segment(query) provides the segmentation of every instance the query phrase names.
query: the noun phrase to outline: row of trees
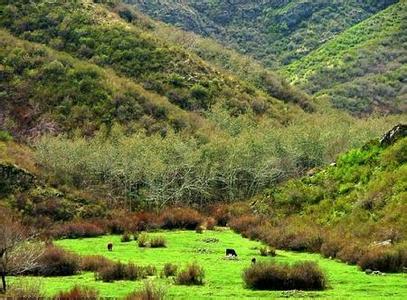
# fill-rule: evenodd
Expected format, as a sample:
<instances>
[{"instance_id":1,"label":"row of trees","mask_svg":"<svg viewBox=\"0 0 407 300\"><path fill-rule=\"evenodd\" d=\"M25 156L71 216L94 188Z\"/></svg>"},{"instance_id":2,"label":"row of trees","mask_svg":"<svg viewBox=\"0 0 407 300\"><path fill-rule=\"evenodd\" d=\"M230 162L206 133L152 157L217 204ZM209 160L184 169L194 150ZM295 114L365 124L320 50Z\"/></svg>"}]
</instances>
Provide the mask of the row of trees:
<instances>
[{"instance_id":1,"label":"row of trees","mask_svg":"<svg viewBox=\"0 0 407 300\"><path fill-rule=\"evenodd\" d=\"M302 174L307 170L333 161L338 154L349 148L357 146L375 136L386 130L386 120L356 121L343 115L335 115L306 117L287 127L277 127L267 121L258 125L248 117L232 118L225 113L214 113L209 117L216 122L221 129L210 136L197 133L195 137L186 137L170 132L164 137L157 135L149 136L141 133L127 138L117 127L110 132L110 137L106 139L103 133L90 140L82 138L68 139L61 137L47 137L36 143L38 161L47 168L53 179L59 183L73 185L81 188L98 189L107 188L111 193L113 199L123 199L131 209L137 206L159 207L169 204L192 204L201 205L218 200L231 201L245 199L284 179Z\"/></svg>"}]
</instances>

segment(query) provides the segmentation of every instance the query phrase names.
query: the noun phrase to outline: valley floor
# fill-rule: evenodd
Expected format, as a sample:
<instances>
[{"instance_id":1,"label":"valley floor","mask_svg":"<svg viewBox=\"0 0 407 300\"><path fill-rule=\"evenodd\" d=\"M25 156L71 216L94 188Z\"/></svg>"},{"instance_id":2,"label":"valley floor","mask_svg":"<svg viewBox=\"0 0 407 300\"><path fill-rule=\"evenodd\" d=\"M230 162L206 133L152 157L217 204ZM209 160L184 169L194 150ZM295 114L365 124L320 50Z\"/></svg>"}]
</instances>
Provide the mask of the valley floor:
<instances>
[{"instance_id":1,"label":"valley floor","mask_svg":"<svg viewBox=\"0 0 407 300\"><path fill-rule=\"evenodd\" d=\"M124 243L120 242L120 236L109 236L72 240L59 240L54 244L82 255L103 255L113 260L124 262L133 262L138 265L155 265L159 274L165 263L174 263L182 267L188 263L195 261L205 269L205 286L182 286L174 285L172 279L150 278L157 283L167 287L167 294L170 299L254 299L258 298L269 299L293 297L298 298L361 299L403 299L407 292L407 274L387 274L383 276L367 275L355 266L350 266L333 260L322 258L319 254L300 253L284 251L277 251L277 257L260 257L258 248L262 247L261 243L243 238L239 235L226 230L206 231L201 234L191 231L169 231L152 233L148 235L164 235L167 241L167 248L139 248L135 241ZM250 266L253 256L259 261L266 260L272 260L289 263L306 260L316 261L327 274L329 282L329 288L324 291L305 292L297 291L254 291L244 288L242 276L243 269ZM47 295L51 296L62 290L67 290L76 284L98 288L102 297L124 297L136 289L141 289L143 282L119 281L112 283L104 283L100 281L95 281L94 273L82 273L76 276L34 279L41 281ZM226 248L234 248L239 256L239 261L224 260L224 252ZM111 253L107 251L106 246L111 241L115 247ZM214 238L219 242L204 242L208 238Z\"/></svg>"}]
</instances>

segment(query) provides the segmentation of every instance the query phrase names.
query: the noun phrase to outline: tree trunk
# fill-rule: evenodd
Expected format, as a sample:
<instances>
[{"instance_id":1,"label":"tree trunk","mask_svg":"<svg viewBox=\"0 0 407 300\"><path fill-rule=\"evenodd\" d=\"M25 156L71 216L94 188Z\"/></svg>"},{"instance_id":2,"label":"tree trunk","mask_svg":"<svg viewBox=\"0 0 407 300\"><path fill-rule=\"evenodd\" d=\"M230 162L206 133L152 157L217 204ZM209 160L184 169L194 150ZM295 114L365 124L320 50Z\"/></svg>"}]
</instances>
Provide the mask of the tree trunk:
<instances>
[{"instance_id":1,"label":"tree trunk","mask_svg":"<svg viewBox=\"0 0 407 300\"><path fill-rule=\"evenodd\" d=\"M1 274L2 282L3 289L2 289L5 294L6 290L6 275L3 271Z\"/></svg>"}]
</instances>

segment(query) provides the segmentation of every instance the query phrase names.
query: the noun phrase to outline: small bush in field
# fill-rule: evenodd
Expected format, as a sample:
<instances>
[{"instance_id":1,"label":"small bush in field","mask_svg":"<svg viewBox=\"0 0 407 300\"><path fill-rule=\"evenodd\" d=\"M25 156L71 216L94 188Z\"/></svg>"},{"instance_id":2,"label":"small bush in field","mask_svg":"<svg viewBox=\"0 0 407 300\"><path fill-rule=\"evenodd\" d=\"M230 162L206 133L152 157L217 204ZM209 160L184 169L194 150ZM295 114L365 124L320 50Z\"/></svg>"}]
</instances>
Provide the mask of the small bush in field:
<instances>
[{"instance_id":1,"label":"small bush in field","mask_svg":"<svg viewBox=\"0 0 407 300\"><path fill-rule=\"evenodd\" d=\"M326 288L326 277L316 263L310 262L302 262L293 265L269 263L257 263L246 269L243 274L243 278L246 285L249 288L257 290L290 290L294 289L301 290L321 290Z\"/></svg>"},{"instance_id":2,"label":"small bush in field","mask_svg":"<svg viewBox=\"0 0 407 300\"><path fill-rule=\"evenodd\" d=\"M122 235L121 240L121 242L130 242L131 240L130 234L126 232Z\"/></svg>"},{"instance_id":3,"label":"small bush in field","mask_svg":"<svg viewBox=\"0 0 407 300\"><path fill-rule=\"evenodd\" d=\"M116 280L122 280L126 279L130 276L131 278L134 274L134 270L133 266L131 266L128 271L128 269L126 265L120 262L118 262L106 267L99 270L96 274L96 278L97 280L101 280L105 282L112 282Z\"/></svg>"},{"instance_id":4,"label":"small bush in field","mask_svg":"<svg viewBox=\"0 0 407 300\"><path fill-rule=\"evenodd\" d=\"M134 232L133 235L134 242L135 241L137 241L139 237L139 233L138 232Z\"/></svg>"},{"instance_id":5,"label":"small bush in field","mask_svg":"<svg viewBox=\"0 0 407 300\"><path fill-rule=\"evenodd\" d=\"M143 268L143 272L144 276L152 276L156 275L157 271L156 267L152 265L148 265L144 267Z\"/></svg>"},{"instance_id":6,"label":"small bush in field","mask_svg":"<svg viewBox=\"0 0 407 300\"><path fill-rule=\"evenodd\" d=\"M140 234L137 240L138 246L139 247L148 247L149 243L149 239L147 234L145 233L141 233L143 234Z\"/></svg>"},{"instance_id":7,"label":"small bush in field","mask_svg":"<svg viewBox=\"0 0 407 300\"><path fill-rule=\"evenodd\" d=\"M167 229L184 229L193 230L203 222L203 218L198 211L190 208L173 208L167 210L162 214L161 218L162 228Z\"/></svg>"},{"instance_id":8,"label":"small bush in field","mask_svg":"<svg viewBox=\"0 0 407 300\"><path fill-rule=\"evenodd\" d=\"M262 256L274 256L272 257L276 256L276 250L273 248L268 247L264 246L259 249L261 257Z\"/></svg>"},{"instance_id":9,"label":"small bush in field","mask_svg":"<svg viewBox=\"0 0 407 300\"><path fill-rule=\"evenodd\" d=\"M123 280L130 280L134 281L145 277L145 275L142 267L141 267L134 265L136 264L130 263L124 266Z\"/></svg>"},{"instance_id":10,"label":"small bush in field","mask_svg":"<svg viewBox=\"0 0 407 300\"><path fill-rule=\"evenodd\" d=\"M153 283L149 281L145 281L143 289L139 291L136 291L132 293L125 298L127 300L161 300L165 299L166 294L166 290L165 288L161 286L157 286Z\"/></svg>"},{"instance_id":11,"label":"small bush in field","mask_svg":"<svg viewBox=\"0 0 407 300\"><path fill-rule=\"evenodd\" d=\"M88 300L99 299L99 293L96 289L88 287L75 286L70 290L65 292L61 292L56 296L53 298L56 300L79 300L84 299Z\"/></svg>"},{"instance_id":12,"label":"small bush in field","mask_svg":"<svg viewBox=\"0 0 407 300\"><path fill-rule=\"evenodd\" d=\"M166 277L175 276L177 272L178 266L174 264L170 263L166 263L163 268L162 272L161 273L161 277Z\"/></svg>"},{"instance_id":13,"label":"small bush in field","mask_svg":"<svg viewBox=\"0 0 407 300\"><path fill-rule=\"evenodd\" d=\"M87 271L96 272L113 264L113 261L110 260L103 256L99 255L96 255L92 256L85 256L81 258L80 269L83 271Z\"/></svg>"},{"instance_id":14,"label":"small bush in field","mask_svg":"<svg viewBox=\"0 0 407 300\"><path fill-rule=\"evenodd\" d=\"M175 278L175 283L179 285L203 285L204 283L204 278L205 276L204 269L196 263L193 263L188 265L185 269L180 271Z\"/></svg>"},{"instance_id":15,"label":"small bush in field","mask_svg":"<svg viewBox=\"0 0 407 300\"><path fill-rule=\"evenodd\" d=\"M68 276L76 274L79 270L80 265L80 260L78 256L62 249L54 246L48 246L44 252L39 259L39 268L33 271L36 275L45 276Z\"/></svg>"},{"instance_id":16,"label":"small bush in field","mask_svg":"<svg viewBox=\"0 0 407 300\"><path fill-rule=\"evenodd\" d=\"M166 247L166 239L162 236L155 236L150 239L150 246L151 248L155 248Z\"/></svg>"},{"instance_id":17,"label":"small bush in field","mask_svg":"<svg viewBox=\"0 0 407 300\"><path fill-rule=\"evenodd\" d=\"M134 281L145 278L148 276L152 276L156 274L156 268L150 265L145 267L138 266L132 263L126 264L120 263L122 262L119 262L109 265L104 268L98 270L96 274L96 279L101 280L105 282L112 282L118 280L127 280Z\"/></svg>"},{"instance_id":18,"label":"small bush in field","mask_svg":"<svg viewBox=\"0 0 407 300\"><path fill-rule=\"evenodd\" d=\"M402 249L388 248L383 248L377 247L369 250L359 259L358 264L362 270L370 269L374 271L389 272L398 272L402 270L406 266L405 264L407 261L407 251Z\"/></svg>"}]
</instances>

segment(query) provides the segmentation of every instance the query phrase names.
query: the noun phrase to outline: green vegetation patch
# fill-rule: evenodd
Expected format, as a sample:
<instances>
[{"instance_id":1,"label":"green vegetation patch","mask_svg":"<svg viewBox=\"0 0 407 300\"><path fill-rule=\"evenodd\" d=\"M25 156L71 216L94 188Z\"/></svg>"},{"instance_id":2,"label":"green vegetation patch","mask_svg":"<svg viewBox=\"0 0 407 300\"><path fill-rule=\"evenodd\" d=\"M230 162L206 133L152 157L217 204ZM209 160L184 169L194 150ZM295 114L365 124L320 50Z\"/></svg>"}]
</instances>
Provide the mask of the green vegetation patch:
<instances>
[{"instance_id":1,"label":"green vegetation patch","mask_svg":"<svg viewBox=\"0 0 407 300\"><path fill-rule=\"evenodd\" d=\"M394 299L402 299L407 292L406 276L402 274L381 276L367 275L360 271L354 266L350 266L313 254L278 251L276 257L261 257L258 250L262 245L258 242L248 240L228 230L220 231L206 231L202 234L198 234L193 231L172 231L149 233L149 235L164 235L168 242L166 248L139 248L136 241L125 243L120 243L120 236L106 236L95 238L55 241L56 245L83 255L102 255L115 261L132 262L138 265L156 265L159 274L165 264L170 262L179 265L182 270L188 263L196 261L205 270L205 284L201 286L180 286L173 283L172 277L167 279L151 278L158 283L166 285L168 289L168 296L178 299L221 299L232 298L236 299L291 296L346 299L354 299L370 297L390 297ZM327 276L329 284L328 290L307 292L295 291L253 291L245 288L243 283L242 274L243 270L249 266L253 257L257 258L258 262L273 261L290 264L301 261L316 261ZM143 281L119 281L112 283L104 283L96 280L92 273L83 273L75 276L48 278L40 278L48 296L63 290L67 290L77 284L98 288L101 296L110 296L121 297L127 295L135 289L142 289ZM224 256L226 248L234 248L239 256L239 260L225 260ZM204 241L209 238L217 238L219 242L209 243ZM107 251L107 245L111 241L114 245L112 252ZM204 252L198 249L205 249L209 250Z\"/></svg>"}]
</instances>

